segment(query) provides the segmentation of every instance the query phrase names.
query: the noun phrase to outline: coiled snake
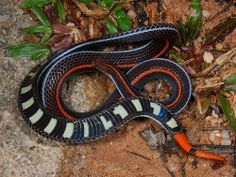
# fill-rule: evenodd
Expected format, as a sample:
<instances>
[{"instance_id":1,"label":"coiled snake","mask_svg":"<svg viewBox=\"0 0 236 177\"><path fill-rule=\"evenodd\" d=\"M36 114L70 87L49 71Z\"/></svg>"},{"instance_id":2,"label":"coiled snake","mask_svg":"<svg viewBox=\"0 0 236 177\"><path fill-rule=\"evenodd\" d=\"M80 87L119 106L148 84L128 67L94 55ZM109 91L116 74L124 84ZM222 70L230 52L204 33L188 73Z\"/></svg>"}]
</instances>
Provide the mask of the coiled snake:
<instances>
[{"instance_id":1,"label":"coiled snake","mask_svg":"<svg viewBox=\"0 0 236 177\"><path fill-rule=\"evenodd\" d=\"M185 107L189 100L191 93L191 83L188 75L181 66L170 60L161 58L168 49L177 39L179 34L174 25L164 23L141 27L117 34L83 42L58 52L54 53L34 68L29 73L22 82L19 91L19 96L18 100L21 113L28 124L37 132L46 137L53 139L72 143L83 142L87 142L98 139L113 132L132 119L139 117L145 117L153 119L169 132L173 134L173 136L179 145L186 151L200 157L224 161L225 159L220 156L199 151L193 148L184 135L182 126L175 116L178 113ZM103 104L94 110L86 113L81 113L70 110L63 101L61 97L61 91L63 83L75 72L79 73L94 72L98 69L110 76L116 87L115 89ZM160 103L150 99L141 96L140 91L147 82L160 79L164 79L172 86L172 92L170 98L164 102ZM106 52L100 49L109 46L120 46L134 44L137 46L131 49Z\"/></svg>"}]
</instances>

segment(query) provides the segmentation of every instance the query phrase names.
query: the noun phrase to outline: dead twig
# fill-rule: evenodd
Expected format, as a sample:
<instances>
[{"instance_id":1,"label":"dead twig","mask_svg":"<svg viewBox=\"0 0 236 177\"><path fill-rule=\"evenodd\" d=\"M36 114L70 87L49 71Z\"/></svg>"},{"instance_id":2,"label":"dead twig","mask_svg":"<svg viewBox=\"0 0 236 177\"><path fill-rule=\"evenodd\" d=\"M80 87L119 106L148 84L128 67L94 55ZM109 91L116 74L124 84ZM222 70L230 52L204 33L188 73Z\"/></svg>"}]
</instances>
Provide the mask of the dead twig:
<instances>
[{"instance_id":1,"label":"dead twig","mask_svg":"<svg viewBox=\"0 0 236 177\"><path fill-rule=\"evenodd\" d=\"M236 54L236 47L232 49L226 53L218 57L213 64L212 64L207 68L198 74L196 74L196 77L203 77L209 75L210 75L214 72L218 70L225 64L231 60Z\"/></svg>"},{"instance_id":2,"label":"dead twig","mask_svg":"<svg viewBox=\"0 0 236 177\"><path fill-rule=\"evenodd\" d=\"M213 20L220 15L225 12L227 12L227 10L233 5L231 4L228 5L218 12L212 17L207 20L206 21L207 24L208 22Z\"/></svg>"},{"instance_id":3,"label":"dead twig","mask_svg":"<svg viewBox=\"0 0 236 177\"><path fill-rule=\"evenodd\" d=\"M90 10L85 3L80 2L76 0L72 0L75 4L79 8L81 12L88 16L99 17L103 17L109 14L109 10L106 9L99 6L97 6L97 8L93 10Z\"/></svg>"},{"instance_id":4,"label":"dead twig","mask_svg":"<svg viewBox=\"0 0 236 177\"><path fill-rule=\"evenodd\" d=\"M220 75L219 77L207 78L203 79L201 78L200 80L200 78L195 81L197 82L193 83L196 85L195 90L197 92L199 92L210 89L215 89L219 88L218 89L223 85L224 85L224 82L222 81Z\"/></svg>"},{"instance_id":5,"label":"dead twig","mask_svg":"<svg viewBox=\"0 0 236 177\"><path fill-rule=\"evenodd\" d=\"M204 147L217 148L232 148L235 146L227 145L221 145L207 144L193 144L194 147Z\"/></svg>"},{"instance_id":6,"label":"dead twig","mask_svg":"<svg viewBox=\"0 0 236 177\"><path fill-rule=\"evenodd\" d=\"M182 65L180 66L186 65L190 63L191 63L191 62L196 60L196 58L191 58L179 64Z\"/></svg>"},{"instance_id":7,"label":"dead twig","mask_svg":"<svg viewBox=\"0 0 236 177\"><path fill-rule=\"evenodd\" d=\"M203 128L202 131L208 131L221 130L232 130L232 128L227 126L223 127L213 127Z\"/></svg>"},{"instance_id":8,"label":"dead twig","mask_svg":"<svg viewBox=\"0 0 236 177\"><path fill-rule=\"evenodd\" d=\"M195 144L192 146L197 147L204 147L213 148L211 149L204 150L204 152L207 152L219 154L230 154L234 153L234 146L228 145L222 145L206 144Z\"/></svg>"},{"instance_id":9,"label":"dead twig","mask_svg":"<svg viewBox=\"0 0 236 177\"><path fill-rule=\"evenodd\" d=\"M219 154L233 154L234 153L234 149L228 148L214 148L216 149L212 149L204 150L204 152L212 153Z\"/></svg>"},{"instance_id":10,"label":"dead twig","mask_svg":"<svg viewBox=\"0 0 236 177\"><path fill-rule=\"evenodd\" d=\"M127 150L125 151L133 155L137 156L146 160L151 160L151 159L143 155L132 151L127 151Z\"/></svg>"}]
</instances>

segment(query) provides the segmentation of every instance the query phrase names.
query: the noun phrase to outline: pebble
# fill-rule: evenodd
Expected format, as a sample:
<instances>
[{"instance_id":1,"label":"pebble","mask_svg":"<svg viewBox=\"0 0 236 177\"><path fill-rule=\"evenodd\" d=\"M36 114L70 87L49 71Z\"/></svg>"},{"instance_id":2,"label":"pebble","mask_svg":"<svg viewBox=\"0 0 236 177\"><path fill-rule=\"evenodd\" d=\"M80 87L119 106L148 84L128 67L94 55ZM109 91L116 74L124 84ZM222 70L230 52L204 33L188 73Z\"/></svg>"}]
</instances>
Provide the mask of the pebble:
<instances>
[{"instance_id":1,"label":"pebble","mask_svg":"<svg viewBox=\"0 0 236 177\"><path fill-rule=\"evenodd\" d=\"M154 86L150 83L148 83L144 85L144 89L149 92L152 92L154 90Z\"/></svg>"},{"instance_id":2,"label":"pebble","mask_svg":"<svg viewBox=\"0 0 236 177\"><path fill-rule=\"evenodd\" d=\"M204 52L203 58L205 62L209 64L212 63L213 59L214 61L214 56L209 52Z\"/></svg>"},{"instance_id":3,"label":"pebble","mask_svg":"<svg viewBox=\"0 0 236 177\"><path fill-rule=\"evenodd\" d=\"M177 170L177 164L172 162L168 162L167 165L167 169L168 167L169 171L174 172Z\"/></svg>"},{"instance_id":4,"label":"pebble","mask_svg":"<svg viewBox=\"0 0 236 177\"><path fill-rule=\"evenodd\" d=\"M214 109L213 111L212 109L212 116L216 118L219 118L219 116Z\"/></svg>"},{"instance_id":5,"label":"pebble","mask_svg":"<svg viewBox=\"0 0 236 177\"><path fill-rule=\"evenodd\" d=\"M2 31L5 36L7 34L6 30L3 29Z\"/></svg>"},{"instance_id":6,"label":"pebble","mask_svg":"<svg viewBox=\"0 0 236 177\"><path fill-rule=\"evenodd\" d=\"M222 134L218 131L214 131L209 134L209 139L212 143L216 145L220 145L223 138L222 139Z\"/></svg>"},{"instance_id":7,"label":"pebble","mask_svg":"<svg viewBox=\"0 0 236 177\"><path fill-rule=\"evenodd\" d=\"M17 9L16 12L17 15L23 15L24 13L25 12L21 9Z\"/></svg>"},{"instance_id":8,"label":"pebble","mask_svg":"<svg viewBox=\"0 0 236 177\"><path fill-rule=\"evenodd\" d=\"M229 140L230 138L229 131L225 130L223 130L222 133L222 138L225 139Z\"/></svg>"},{"instance_id":9,"label":"pebble","mask_svg":"<svg viewBox=\"0 0 236 177\"><path fill-rule=\"evenodd\" d=\"M209 121L211 126L215 126L218 121L216 117L212 116L207 116L205 119L208 123Z\"/></svg>"},{"instance_id":10,"label":"pebble","mask_svg":"<svg viewBox=\"0 0 236 177\"><path fill-rule=\"evenodd\" d=\"M113 173L115 170L116 169L113 164L110 164L105 167L105 171L108 173Z\"/></svg>"},{"instance_id":11,"label":"pebble","mask_svg":"<svg viewBox=\"0 0 236 177\"><path fill-rule=\"evenodd\" d=\"M216 49L219 50L223 50L224 46L222 43L217 43L215 46Z\"/></svg>"},{"instance_id":12,"label":"pebble","mask_svg":"<svg viewBox=\"0 0 236 177\"><path fill-rule=\"evenodd\" d=\"M209 11L205 10L202 10L202 14L205 18L209 18L210 14L209 15Z\"/></svg>"},{"instance_id":13,"label":"pebble","mask_svg":"<svg viewBox=\"0 0 236 177\"><path fill-rule=\"evenodd\" d=\"M81 15L81 12L80 11L76 11L76 16L78 19Z\"/></svg>"},{"instance_id":14,"label":"pebble","mask_svg":"<svg viewBox=\"0 0 236 177\"><path fill-rule=\"evenodd\" d=\"M23 140L21 142L21 146L25 148L25 149L29 148L34 145L35 145L35 142L33 141L32 140L30 137L22 132L21 131L20 136L21 138L19 139Z\"/></svg>"},{"instance_id":15,"label":"pebble","mask_svg":"<svg viewBox=\"0 0 236 177\"><path fill-rule=\"evenodd\" d=\"M231 145L232 144L231 140L223 139L220 144L223 145Z\"/></svg>"},{"instance_id":16,"label":"pebble","mask_svg":"<svg viewBox=\"0 0 236 177\"><path fill-rule=\"evenodd\" d=\"M130 9L127 13L127 14L133 21L137 16L137 15L135 11L131 10Z\"/></svg>"},{"instance_id":17,"label":"pebble","mask_svg":"<svg viewBox=\"0 0 236 177\"><path fill-rule=\"evenodd\" d=\"M154 159L159 159L157 158L161 157L161 153L157 151L155 151L152 155L153 160Z\"/></svg>"},{"instance_id":18,"label":"pebble","mask_svg":"<svg viewBox=\"0 0 236 177\"><path fill-rule=\"evenodd\" d=\"M229 131L225 130L222 131L222 136L223 140L221 141L221 145L231 145L232 143L231 139L230 141L230 136Z\"/></svg>"}]
</instances>

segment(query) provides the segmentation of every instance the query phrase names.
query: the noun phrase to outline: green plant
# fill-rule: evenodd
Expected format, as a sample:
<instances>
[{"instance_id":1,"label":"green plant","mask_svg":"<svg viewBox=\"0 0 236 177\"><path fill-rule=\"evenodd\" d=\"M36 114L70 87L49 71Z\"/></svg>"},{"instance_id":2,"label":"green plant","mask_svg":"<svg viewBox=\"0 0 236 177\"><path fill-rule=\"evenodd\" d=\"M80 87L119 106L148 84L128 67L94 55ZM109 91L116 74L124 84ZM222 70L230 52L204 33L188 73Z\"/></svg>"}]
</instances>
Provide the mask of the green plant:
<instances>
[{"instance_id":1,"label":"green plant","mask_svg":"<svg viewBox=\"0 0 236 177\"><path fill-rule=\"evenodd\" d=\"M224 94L220 94L218 100L219 104L223 110L226 117L226 118L231 126L234 130L236 133L236 120L235 122L233 111L231 107L229 102L228 101L223 95Z\"/></svg>"},{"instance_id":2,"label":"green plant","mask_svg":"<svg viewBox=\"0 0 236 177\"><path fill-rule=\"evenodd\" d=\"M197 38L201 30L202 20L202 8L199 0L192 0L191 4L191 8L193 9L192 13L188 16L187 17L187 22L185 23L183 23L182 19L179 19L177 22L177 23L179 27L181 37L182 41L182 43L184 46L188 46L191 45L194 39Z\"/></svg>"},{"instance_id":3,"label":"green plant","mask_svg":"<svg viewBox=\"0 0 236 177\"><path fill-rule=\"evenodd\" d=\"M51 4L53 5L61 23L66 23L66 14L62 0L26 0L21 4L21 8L26 9L30 9L34 16L38 19L39 23L33 26L22 28L21 31L28 33L37 34L38 37L40 37L40 43L35 42L25 42L15 45L8 47L6 51L6 55L12 57L30 57L34 60L40 59L41 57L45 57L51 53L50 49L46 46L48 41L51 37L53 33L53 29L52 24L43 10L44 7ZM131 28L131 22L129 18L123 8L118 4L114 4L114 0L96 0L96 2L99 5L110 10L110 13L106 17L106 28L108 34L113 34L119 32L119 30L126 30ZM116 22L116 25L108 18L112 14ZM95 2L95 0L78 0L85 3Z\"/></svg>"}]
</instances>

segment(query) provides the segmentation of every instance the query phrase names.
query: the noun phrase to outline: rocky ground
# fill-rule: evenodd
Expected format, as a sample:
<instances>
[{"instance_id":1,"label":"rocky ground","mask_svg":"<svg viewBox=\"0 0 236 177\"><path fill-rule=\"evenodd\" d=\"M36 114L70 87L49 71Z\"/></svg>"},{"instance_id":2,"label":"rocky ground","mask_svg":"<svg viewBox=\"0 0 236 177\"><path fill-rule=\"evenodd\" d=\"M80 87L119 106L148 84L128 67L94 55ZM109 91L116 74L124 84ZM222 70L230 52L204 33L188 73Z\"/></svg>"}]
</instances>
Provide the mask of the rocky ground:
<instances>
[{"instance_id":1,"label":"rocky ground","mask_svg":"<svg viewBox=\"0 0 236 177\"><path fill-rule=\"evenodd\" d=\"M220 176L231 177L235 175L235 170L232 165L232 156L224 155L229 160L224 166L216 170L212 167L212 162L207 160L200 159L187 155L180 150L173 152L168 155L168 164L164 163L160 156L160 152L156 150L150 150L143 138L140 136L140 132L147 127L152 126L157 130L160 128L153 122L149 120L142 121L138 120L131 122L120 131L99 141L87 144L79 145L67 145L60 143L50 141L38 135L31 130L24 121L21 116L17 106L17 93L20 82L28 72L37 62L31 61L27 58L10 58L4 56L5 47L23 40L24 36L19 30L19 28L30 26L33 22L30 16L25 14L19 7L20 2L16 0L5 0L0 2L0 87L0 172L0 176L4 177L19 176L43 176L67 176L90 177L134 177L138 176L143 177L165 177L170 176L166 166L177 176L192 176L197 177L201 176L216 177ZM75 87L80 88L76 90L75 97L79 95L79 99L76 99L76 104L84 110L92 109L96 105L100 103L106 96L109 90L104 89L103 84L107 79L99 78L96 74L95 80L85 76L81 78ZM188 136L190 140L196 144L200 142L207 142L208 133L198 131L203 123L198 119L183 119L183 125L188 128ZM186 1L167 1L167 6L166 10L170 12ZM167 15L167 20L172 21L179 18L181 14L189 10L184 8L174 15ZM220 10L220 5L214 6L215 9L209 9L209 2L204 1L204 6L210 13ZM105 90L105 92L90 94L86 93L95 90ZM185 112L192 109L197 104L191 104ZM184 164L185 174L181 171L181 164ZM188 112L188 116L196 116L194 113ZM98 99L97 95L101 95ZM208 26L203 29L207 29Z\"/></svg>"}]
</instances>

